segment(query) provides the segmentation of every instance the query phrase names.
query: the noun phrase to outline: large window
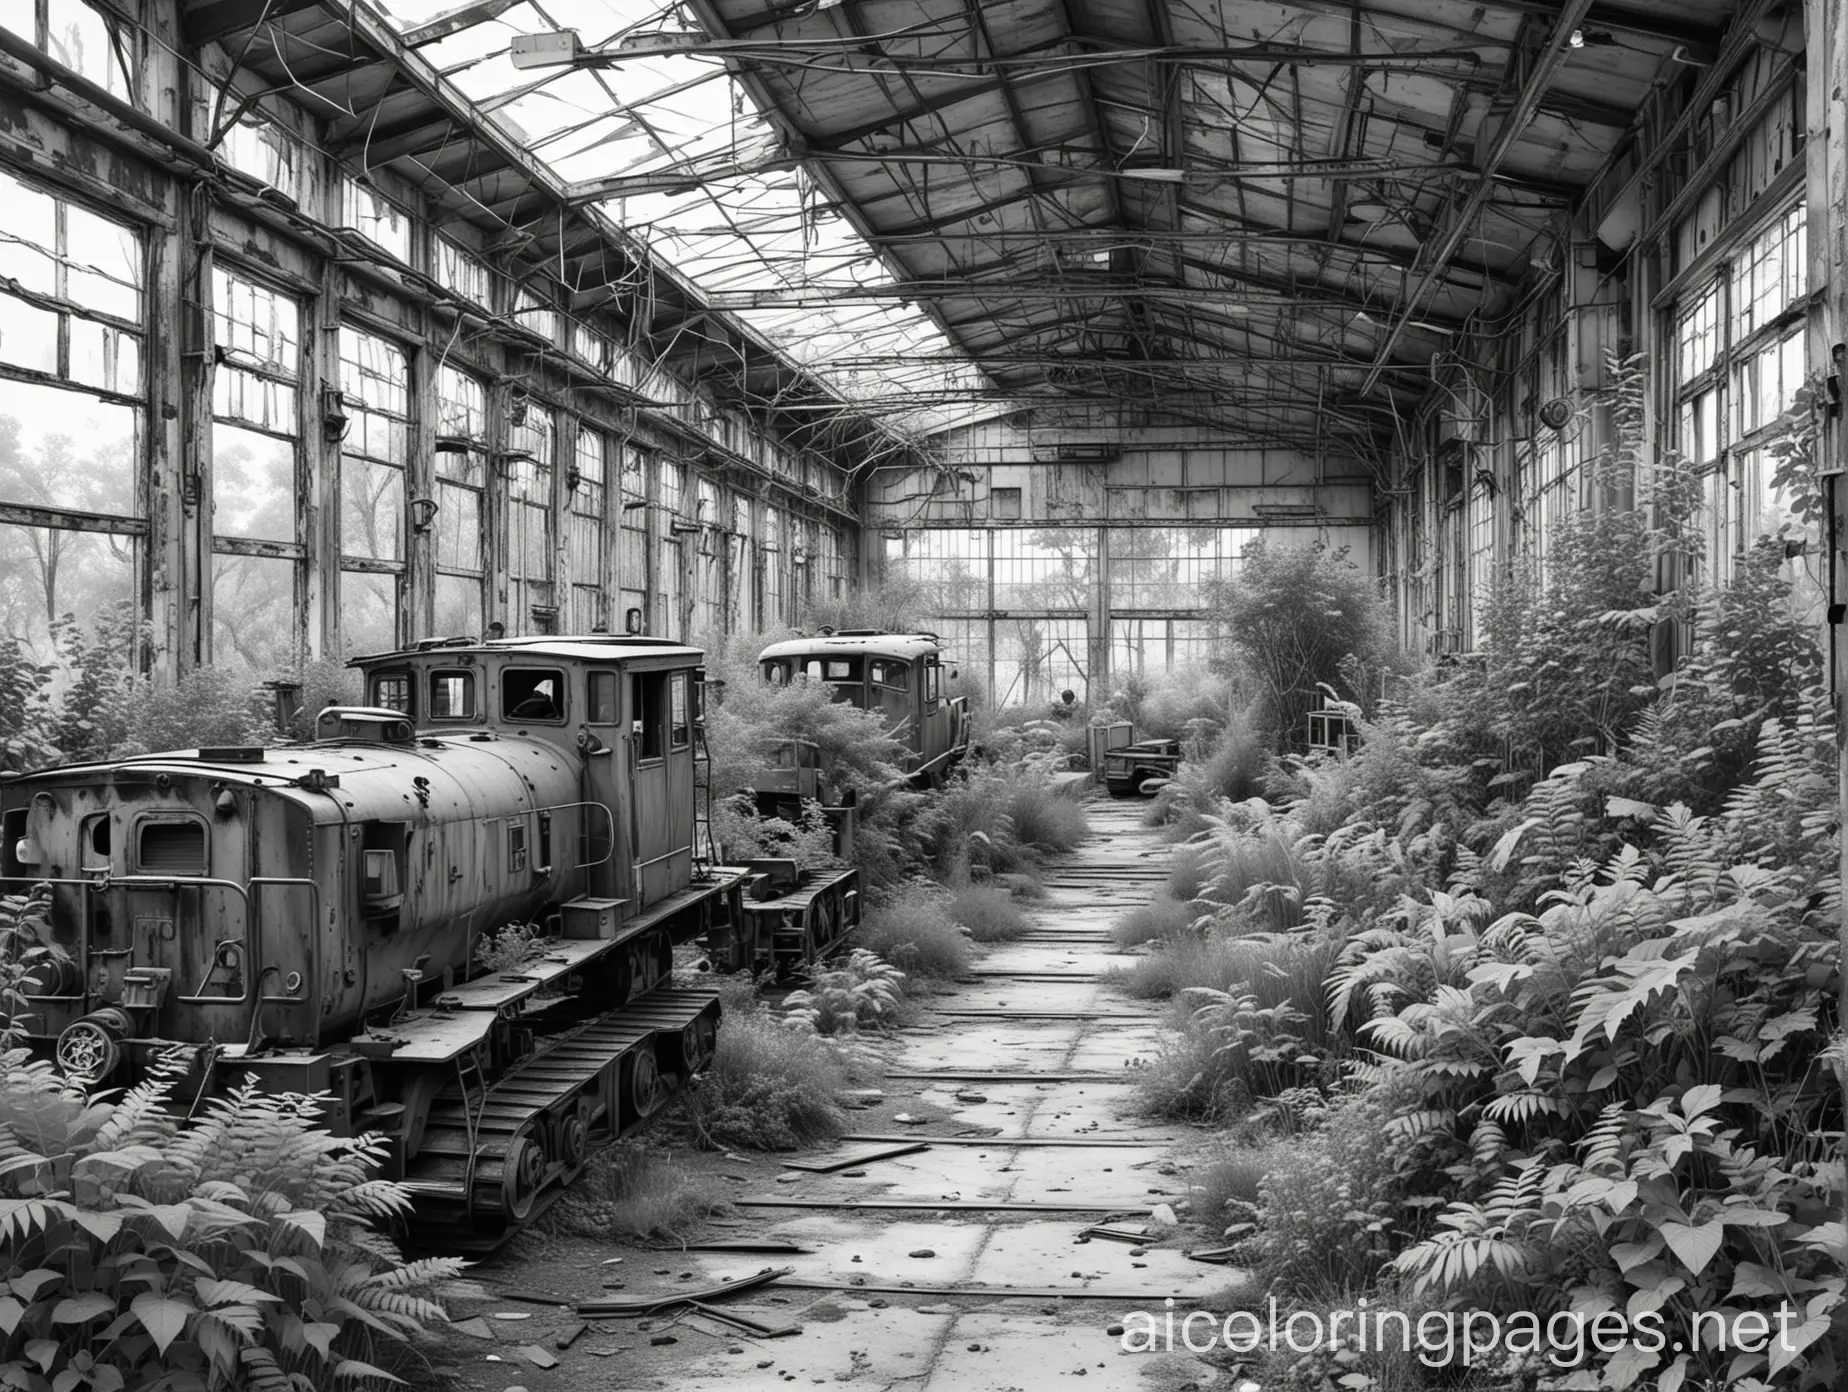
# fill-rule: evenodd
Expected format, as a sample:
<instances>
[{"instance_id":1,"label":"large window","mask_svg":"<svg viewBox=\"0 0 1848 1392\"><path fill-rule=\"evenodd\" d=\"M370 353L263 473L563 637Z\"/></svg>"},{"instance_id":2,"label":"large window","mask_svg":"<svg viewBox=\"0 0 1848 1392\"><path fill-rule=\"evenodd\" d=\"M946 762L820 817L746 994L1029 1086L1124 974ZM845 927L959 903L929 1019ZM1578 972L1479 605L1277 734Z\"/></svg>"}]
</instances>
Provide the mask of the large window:
<instances>
[{"instance_id":1,"label":"large window","mask_svg":"<svg viewBox=\"0 0 1848 1392\"><path fill-rule=\"evenodd\" d=\"M521 397L511 406L507 471L507 510L509 597L508 633L547 633L556 631L557 603L554 579L553 506L555 427L551 410Z\"/></svg>"},{"instance_id":2,"label":"large window","mask_svg":"<svg viewBox=\"0 0 1848 1392\"><path fill-rule=\"evenodd\" d=\"M641 615L646 622L648 591L646 456L625 444L621 447L621 466L619 496L621 515L617 538L618 550L617 563L621 613L618 619L625 632L632 611Z\"/></svg>"},{"instance_id":3,"label":"large window","mask_svg":"<svg viewBox=\"0 0 1848 1392\"><path fill-rule=\"evenodd\" d=\"M218 359L213 378L212 479L213 532L213 660L239 662L264 671L292 665L301 652L299 588L305 549L299 530L304 509L299 443L300 338L299 307L286 293L220 264L213 271L213 313Z\"/></svg>"},{"instance_id":4,"label":"large window","mask_svg":"<svg viewBox=\"0 0 1848 1392\"><path fill-rule=\"evenodd\" d=\"M140 485L143 449L144 251L138 231L35 185L0 172L0 198L6 207L5 234L0 237L0 448L0 502L9 505L10 522L0 526L0 625L41 660L50 660L50 626L66 614L119 633L125 664L130 660L139 539L145 534L145 503Z\"/></svg>"},{"instance_id":5,"label":"large window","mask_svg":"<svg viewBox=\"0 0 1848 1392\"><path fill-rule=\"evenodd\" d=\"M368 180L344 173L341 177L341 225L356 231L401 262L410 261L411 224L409 216Z\"/></svg>"},{"instance_id":6,"label":"large window","mask_svg":"<svg viewBox=\"0 0 1848 1392\"><path fill-rule=\"evenodd\" d=\"M403 350L381 338L343 325L339 336L346 430L341 456L341 636L347 652L377 652L397 647L401 634L399 598L405 578L406 465L409 448L409 363Z\"/></svg>"},{"instance_id":7,"label":"large window","mask_svg":"<svg viewBox=\"0 0 1848 1392\"><path fill-rule=\"evenodd\" d=\"M434 520L436 555L435 633L439 636L480 636L483 631L483 592L486 567L483 529L486 449L485 389L479 381L446 364L436 371L437 427L435 464L437 512Z\"/></svg>"},{"instance_id":8,"label":"large window","mask_svg":"<svg viewBox=\"0 0 1848 1392\"><path fill-rule=\"evenodd\" d=\"M87 0L6 0L0 7L0 25L42 49L47 55L107 90L110 94L145 108L139 92L135 27L130 22Z\"/></svg>"},{"instance_id":9,"label":"large window","mask_svg":"<svg viewBox=\"0 0 1848 1392\"><path fill-rule=\"evenodd\" d=\"M604 582L608 496L605 457L608 445L602 433L582 427L578 433L574 469L567 479L568 492L567 537L571 592L570 630L581 634L609 626Z\"/></svg>"},{"instance_id":10,"label":"large window","mask_svg":"<svg viewBox=\"0 0 1848 1392\"><path fill-rule=\"evenodd\" d=\"M1724 581L1731 573L1733 558L1786 517L1783 500L1776 495L1763 449L1805 379L1806 226L1801 204L1776 214L1742 242L1713 273L1685 292L1673 317L1675 340L1675 445L1682 455L1705 471L1706 555L1713 580Z\"/></svg>"},{"instance_id":11,"label":"large window","mask_svg":"<svg viewBox=\"0 0 1848 1392\"><path fill-rule=\"evenodd\" d=\"M725 586L726 544L724 535L723 496L717 484L701 476L696 482L696 511L701 530L695 540L693 636L697 638L723 634L725 626Z\"/></svg>"}]
</instances>

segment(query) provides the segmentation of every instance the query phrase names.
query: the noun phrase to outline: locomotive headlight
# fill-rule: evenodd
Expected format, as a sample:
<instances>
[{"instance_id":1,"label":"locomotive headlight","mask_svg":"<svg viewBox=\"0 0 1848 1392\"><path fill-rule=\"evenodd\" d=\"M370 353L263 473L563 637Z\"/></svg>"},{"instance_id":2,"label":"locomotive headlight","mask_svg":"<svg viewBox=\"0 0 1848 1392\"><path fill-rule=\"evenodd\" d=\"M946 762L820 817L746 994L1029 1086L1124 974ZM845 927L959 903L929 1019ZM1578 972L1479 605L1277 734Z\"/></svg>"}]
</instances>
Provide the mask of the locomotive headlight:
<instances>
[{"instance_id":1,"label":"locomotive headlight","mask_svg":"<svg viewBox=\"0 0 1848 1392\"><path fill-rule=\"evenodd\" d=\"M14 854L15 859L24 865L36 865L42 862L42 854L36 843L31 838L21 838L16 843Z\"/></svg>"},{"instance_id":2,"label":"locomotive headlight","mask_svg":"<svg viewBox=\"0 0 1848 1392\"><path fill-rule=\"evenodd\" d=\"M222 818L228 818L235 815L238 807L234 795L228 790L220 792L215 800L214 806L217 815Z\"/></svg>"}]
</instances>

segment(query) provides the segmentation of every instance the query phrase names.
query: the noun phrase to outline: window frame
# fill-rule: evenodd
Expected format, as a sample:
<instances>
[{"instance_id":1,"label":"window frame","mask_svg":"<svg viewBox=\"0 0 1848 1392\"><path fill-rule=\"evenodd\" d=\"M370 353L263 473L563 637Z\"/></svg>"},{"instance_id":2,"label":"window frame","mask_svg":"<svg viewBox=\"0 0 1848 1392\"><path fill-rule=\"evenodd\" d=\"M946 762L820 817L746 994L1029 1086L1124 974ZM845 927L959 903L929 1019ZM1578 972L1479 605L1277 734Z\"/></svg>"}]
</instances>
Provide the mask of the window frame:
<instances>
[{"instance_id":1,"label":"window frame","mask_svg":"<svg viewBox=\"0 0 1848 1392\"><path fill-rule=\"evenodd\" d=\"M142 812L134 819L132 841L135 873L177 878L205 878L211 876L212 842L209 824L203 816L196 813L164 810ZM151 826L181 826L195 827L199 833L201 853L199 868L192 872L180 872L165 868L147 869L144 837Z\"/></svg>"},{"instance_id":2,"label":"window frame","mask_svg":"<svg viewBox=\"0 0 1848 1392\"><path fill-rule=\"evenodd\" d=\"M561 726L568 723L571 708L565 668L518 665L509 665L502 668L498 678L500 720L510 724L536 724ZM520 699L529 699L541 681L552 680L555 684L558 715L554 717L515 714L510 708L509 680L516 676L531 676L535 678L530 689Z\"/></svg>"},{"instance_id":3,"label":"window frame","mask_svg":"<svg viewBox=\"0 0 1848 1392\"><path fill-rule=\"evenodd\" d=\"M477 699L477 671L467 668L433 668L428 671L429 711L427 719L432 722L473 722L482 719ZM468 698L468 711L460 715L437 713L437 685L440 681L461 678Z\"/></svg>"}]
</instances>

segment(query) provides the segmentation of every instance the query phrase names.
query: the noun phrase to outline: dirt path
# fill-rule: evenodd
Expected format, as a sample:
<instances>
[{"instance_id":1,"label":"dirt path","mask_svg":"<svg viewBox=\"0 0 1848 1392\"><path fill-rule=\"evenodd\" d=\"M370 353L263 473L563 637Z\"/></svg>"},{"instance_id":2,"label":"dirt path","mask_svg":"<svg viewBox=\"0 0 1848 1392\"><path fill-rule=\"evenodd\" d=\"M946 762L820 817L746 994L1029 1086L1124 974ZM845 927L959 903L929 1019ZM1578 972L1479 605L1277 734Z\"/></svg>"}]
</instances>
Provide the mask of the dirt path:
<instances>
[{"instance_id":1,"label":"dirt path","mask_svg":"<svg viewBox=\"0 0 1848 1392\"><path fill-rule=\"evenodd\" d=\"M770 1265L796 1269L780 1284L723 1306L772 1325L800 1323L802 1333L772 1340L747 1337L696 1315L595 1328L559 1352L553 1338L574 1323L560 1310L495 1328L502 1341L535 1341L554 1351L560 1366L542 1372L503 1347L504 1374L471 1359L463 1380L483 1388L775 1389L822 1384L929 1392L1032 1392L1068 1385L1094 1391L1212 1386L1216 1371L1188 1355L1126 1354L1107 1330L1135 1309L1161 1313L1168 1295L1184 1310L1228 1286L1234 1272L1185 1259L1181 1232L1147 1246L1078 1236L1092 1222L1154 1228L1153 1206L1185 1202L1195 1131L1149 1124L1131 1110L1130 1061L1153 1052L1160 1027L1150 1007L1104 987L1098 977L1115 956L1108 933L1124 909L1146 901L1165 875L1166 845L1137 823L1143 804L1092 803L1092 840L1049 870L1046 899L1030 905L1035 928L1026 939L987 950L972 980L939 997L891 1049L882 1099L853 1119L856 1137L801 1160L817 1164L923 1140L931 1149L827 1174L782 1169L774 1156L756 1161L739 1200L743 1223L713 1233L720 1240L783 1239L807 1249L802 1255L599 1250L624 1256L625 1296L743 1277ZM546 1290L596 1289L597 1255L548 1251L578 1279L534 1282ZM482 1273L501 1285L509 1272Z\"/></svg>"}]
</instances>

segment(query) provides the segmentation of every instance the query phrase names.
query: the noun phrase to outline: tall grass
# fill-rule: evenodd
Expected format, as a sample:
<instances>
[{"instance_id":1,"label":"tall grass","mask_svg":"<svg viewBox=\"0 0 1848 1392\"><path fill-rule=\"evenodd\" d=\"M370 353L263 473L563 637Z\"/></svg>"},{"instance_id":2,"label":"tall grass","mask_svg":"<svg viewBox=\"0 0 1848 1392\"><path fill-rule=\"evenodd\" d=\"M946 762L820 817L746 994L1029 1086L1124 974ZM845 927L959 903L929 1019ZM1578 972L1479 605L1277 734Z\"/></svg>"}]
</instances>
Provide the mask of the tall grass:
<instances>
[{"instance_id":1,"label":"tall grass","mask_svg":"<svg viewBox=\"0 0 1848 1392\"><path fill-rule=\"evenodd\" d=\"M853 937L856 945L867 948L907 974L907 986L957 978L966 973L971 960L970 940L951 919L945 907L935 899L907 897L872 910Z\"/></svg>"},{"instance_id":2,"label":"tall grass","mask_svg":"<svg viewBox=\"0 0 1848 1392\"><path fill-rule=\"evenodd\" d=\"M1031 921L1005 890L988 885L968 885L957 889L949 905L950 916L968 929L971 938L978 943L992 943L1016 940L1029 932Z\"/></svg>"},{"instance_id":3,"label":"tall grass","mask_svg":"<svg viewBox=\"0 0 1848 1392\"><path fill-rule=\"evenodd\" d=\"M1165 892L1156 895L1149 903L1130 910L1112 929L1112 941L1120 947L1131 947L1154 941L1169 941L1177 939L1191 927L1197 915L1194 908L1171 897Z\"/></svg>"},{"instance_id":4,"label":"tall grass","mask_svg":"<svg viewBox=\"0 0 1848 1392\"><path fill-rule=\"evenodd\" d=\"M835 1096L851 1081L841 1055L813 1033L783 1024L759 1006L728 1009L721 1027L713 1062L697 1087L685 1094L686 1121L703 1146L771 1150L796 1149L832 1139L846 1131L846 1117Z\"/></svg>"},{"instance_id":5,"label":"tall grass","mask_svg":"<svg viewBox=\"0 0 1848 1392\"><path fill-rule=\"evenodd\" d=\"M691 1171L669 1153L641 1144L624 1141L592 1158L584 1174L573 1184L556 1220L559 1226L588 1237L675 1238L683 1235L702 1218L730 1209L726 1188L716 1177Z\"/></svg>"},{"instance_id":6,"label":"tall grass","mask_svg":"<svg viewBox=\"0 0 1848 1392\"><path fill-rule=\"evenodd\" d=\"M1008 779L1002 807L1011 824L1015 840L1023 847L1041 854L1071 851L1082 842L1089 830L1088 818L1082 805L1059 791L1047 779L1036 777Z\"/></svg>"}]
</instances>

